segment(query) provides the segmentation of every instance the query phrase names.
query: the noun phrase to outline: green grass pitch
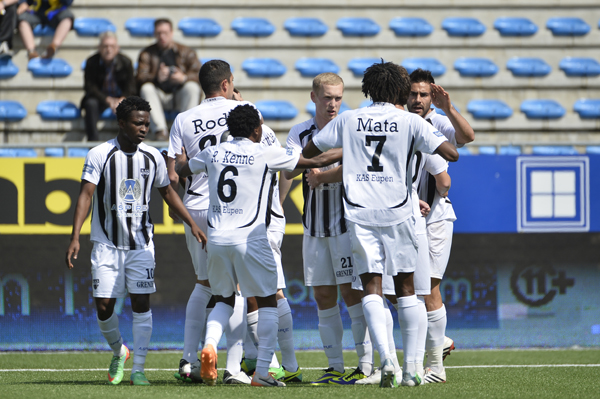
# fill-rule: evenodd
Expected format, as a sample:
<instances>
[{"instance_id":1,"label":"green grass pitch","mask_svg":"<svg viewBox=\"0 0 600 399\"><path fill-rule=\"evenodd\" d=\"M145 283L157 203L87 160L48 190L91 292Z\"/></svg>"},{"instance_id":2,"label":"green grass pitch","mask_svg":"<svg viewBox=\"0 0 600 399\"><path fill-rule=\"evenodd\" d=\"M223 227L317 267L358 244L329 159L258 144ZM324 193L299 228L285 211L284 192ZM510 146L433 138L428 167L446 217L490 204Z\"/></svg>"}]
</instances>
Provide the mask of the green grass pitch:
<instances>
[{"instance_id":1,"label":"green grass pitch","mask_svg":"<svg viewBox=\"0 0 600 399\"><path fill-rule=\"evenodd\" d=\"M443 384L431 384L413 388L381 389L375 386L333 387L311 387L308 382L320 376L327 363L325 355L317 351L301 351L297 353L298 362L304 370L304 383L290 384L285 388L261 388L245 386L226 386L220 384L223 371L219 370L219 384L215 387L182 383L173 378L181 353L157 351L148 353L146 374L152 385L148 387L133 387L128 384L131 360L127 361L124 380L119 386L109 386L106 381L106 371L112 355L108 352L20 353L0 353L0 398L187 398L208 395L211 399L292 398L314 398L322 395L326 398L362 399L371 397L384 398L508 398L600 398L600 349L558 350L459 350L453 352L445 361L448 382ZM345 352L346 366L354 366L357 360L354 352ZM225 363L224 351L219 351L219 364L222 368ZM402 361L401 351L398 358Z\"/></svg>"}]
</instances>

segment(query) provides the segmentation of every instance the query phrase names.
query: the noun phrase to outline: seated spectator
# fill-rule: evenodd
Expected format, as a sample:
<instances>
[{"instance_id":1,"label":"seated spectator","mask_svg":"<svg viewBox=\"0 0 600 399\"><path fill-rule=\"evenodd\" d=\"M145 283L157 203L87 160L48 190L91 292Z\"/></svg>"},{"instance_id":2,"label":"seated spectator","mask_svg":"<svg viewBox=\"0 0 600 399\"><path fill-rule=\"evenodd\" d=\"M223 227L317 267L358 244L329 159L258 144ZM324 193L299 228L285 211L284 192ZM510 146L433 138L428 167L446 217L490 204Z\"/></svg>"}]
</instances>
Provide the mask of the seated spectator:
<instances>
[{"instance_id":1,"label":"seated spectator","mask_svg":"<svg viewBox=\"0 0 600 399\"><path fill-rule=\"evenodd\" d=\"M85 68L84 85L85 94L81 103L81 108L85 110L85 123L88 141L99 141L97 125L98 120L102 112L109 107L116 115L116 108L124 98L135 94L135 85L132 62L130 58L120 53L119 48L115 34L111 32L104 32L100 37L98 52L87 59Z\"/></svg>"},{"instance_id":2,"label":"seated spectator","mask_svg":"<svg viewBox=\"0 0 600 399\"><path fill-rule=\"evenodd\" d=\"M52 58L72 28L75 17L68 7L72 4L73 0L19 0L18 15L18 29L24 45L27 51L29 60L39 57L35 44L33 30L38 25L48 26L56 30L51 43L42 55L42 58Z\"/></svg>"},{"instance_id":3,"label":"seated spectator","mask_svg":"<svg viewBox=\"0 0 600 399\"><path fill-rule=\"evenodd\" d=\"M167 126L164 109L183 112L199 104L201 91L198 78L201 64L194 50L173 41L173 29L171 21L167 19L157 19L154 24L154 35L157 40L155 44L143 49L139 57L137 76L137 82L141 97L151 104L151 128L155 132L155 140L168 140Z\"/></svg>"},{"instance_id":4,"label":"seated spectator","mask_svg":"<svg viewBox=\"0 0 600 399\"><path fill-rule=\"evenodd\" d=\"M0 0L0 59L12 56L12 37L16 26L17 4L18 0Z\"/></svg>"}]
</instances>

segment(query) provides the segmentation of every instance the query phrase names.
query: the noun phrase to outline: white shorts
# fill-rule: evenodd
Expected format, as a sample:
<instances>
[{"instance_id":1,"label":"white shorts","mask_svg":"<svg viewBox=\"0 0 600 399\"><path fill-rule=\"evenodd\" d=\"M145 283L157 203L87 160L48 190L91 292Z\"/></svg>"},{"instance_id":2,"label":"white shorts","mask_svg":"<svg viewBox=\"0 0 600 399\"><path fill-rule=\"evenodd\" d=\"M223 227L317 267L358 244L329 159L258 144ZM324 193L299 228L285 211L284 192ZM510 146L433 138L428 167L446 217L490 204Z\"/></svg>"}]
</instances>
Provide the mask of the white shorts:
<instances>
[{"instance_id":1,"label":"white shorts","mask_svg":"<svg viewBox=\"0 0 600 399\"><path fill-rule=\"evenodd\" d=\"M345 233L337 236L327 237L314 237L307 235L303 235L303 260L304 278L305 286L322 286L343 284L352 282L352 277L354 273L354 262L352 256L352 251L349 234Z\"/></svg>"},{"instance_id":2,"label":"white shorts","mask_svg":"<svg viewBox=\"0 0 600 399\"><path fill-rule=\"evenodd\" d=\"M431 291L430 263L429 256L429 248L426 234L417 234L418 245L418 254L417 263L413 278L414 284L415 294L421 296L430 295Z\"/></svg>"},{"instance_id":3,"label":"white shorts","mask_svg":"<svg viewBox=\"0 0 600 399\"><path fill-rule=\"evenodd\" d=\"M219 245L211 243L207 243L208 255L208 277L211 287L212 294L227 297L237 293L238 282L242 296L247 297L265 297L276 294L277 288L277 266L268 239L265 237L245 243L236 245Z\"/></svg>"},{"instance_id":4,"label":"white shorts","mask_svg":"<svg viewBox=\"0 0 600 399\"><path fill-rule=\"evenodd\" d=\"M400 273L411 273L415 271L417 260L417 252L418 244L414 229L414 217L398 225L381 227L361 225L348 221L353 257L355 262L357 275L368 273L386 274L394 276Z\"/></svg>"},{"instance_id":5,"label":"white shorts","mask_svg":"<svg viewBox=\"0 0 600 399\"><path fill-rule=\"evenodd\" d=\"M277 289L286 289L285 279L282 267L282 262L281 247L284 234L283 232L273 231L268 230L267 234L269 241L277 267Z\"/></svg>"},{"instance_id":6,"label":"white shorts","mask_svg":"<svg viewBox=\"0 0 600 399\"><path fill-rule=\"evenodd\" d=\"M145 249L135 250L120 250L102 243L94 242L91 255L93 298L121 298L126 296L128 292L132 294L150 294L155 292L154 274L155 266L154 249L153 245Z\"/></svg>"},{"instance_id":7,"label":"white shorts","mask_svg":"<svg viewBox=\"0 0 600 399\"><path fill-rule=\"evenodd\" d=\"M207 267L207 252L202 248L202 244L197 241L195 237L191 233L191 229L188 225L184 223L185 236L188 250L189 250L196 275L198 280L208 280ZM204 233L207 234L207 210L188 210L193 220Z\"/></svg>"},{"instance_id":8,"label":"white shorts","mask_svg":"<svg viewBox=\"0 0 600 399\"><path fill-rule=\"evenodd\" d=\"M392 276L385 274L382 277L382 293L385 295L392 295L396 298L395 286L394 281ZM363 290L362 282L359 276L353 276L352 281L352 289L360 291L364 291Z\"/></svg>"},{"instance_id":9,"label":"white shorts","mask_svg":"<svg viewBox=\"0 0 600 399\"><path fill-rule=\"evenodd\" d=\"M431 275L431 278L442 279L446 269L451 251L453 231L453 222L448 220L444 220L432 223L427 226L427 234L429 242L429 251Z\"/></svg>"}]
</instances>

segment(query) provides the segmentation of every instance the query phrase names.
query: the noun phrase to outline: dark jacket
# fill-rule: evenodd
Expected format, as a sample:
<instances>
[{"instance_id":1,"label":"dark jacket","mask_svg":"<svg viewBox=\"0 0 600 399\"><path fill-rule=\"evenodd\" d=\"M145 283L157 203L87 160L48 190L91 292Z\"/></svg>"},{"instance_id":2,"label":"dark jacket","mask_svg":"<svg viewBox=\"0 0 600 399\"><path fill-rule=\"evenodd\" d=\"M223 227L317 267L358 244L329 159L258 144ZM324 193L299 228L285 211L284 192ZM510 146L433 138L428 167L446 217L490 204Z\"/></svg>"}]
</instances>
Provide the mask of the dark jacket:
<instances>
[{"instance_id":1,"label":"dark jacket","mask_svg":"<svg viewBox=\"0 0 600 399\"><path fill-rule=\"evenodd\" d=\"M139 57L136 81L138 90L145 83L149 82L156 83L160 62L160 52L157 43L143 49ZM199 83L199 72L201 64L194 50L186 46L174 42L173 49L175 53L175 64L181 71L187 75L188 81L193 81Z\"/></svg>"},{"instance_id":2,"label":"dark jacket","mask_svg":"<svg viewBox=\"0 0 600 399\"><path fill-rule=\"evenodd\" d=\"M102 91L106 73L106 68L101 62L100 54L96 53L86 61L84 84L85 95L82 104L85 99L90 96L98 99L102 105L105 101L107 96ZM135 81L133 70L132 62L130 58L120 53L115 56L115 76L118 87L121 89L123 98L136 94Z\"/></svg>"}]
</instances>

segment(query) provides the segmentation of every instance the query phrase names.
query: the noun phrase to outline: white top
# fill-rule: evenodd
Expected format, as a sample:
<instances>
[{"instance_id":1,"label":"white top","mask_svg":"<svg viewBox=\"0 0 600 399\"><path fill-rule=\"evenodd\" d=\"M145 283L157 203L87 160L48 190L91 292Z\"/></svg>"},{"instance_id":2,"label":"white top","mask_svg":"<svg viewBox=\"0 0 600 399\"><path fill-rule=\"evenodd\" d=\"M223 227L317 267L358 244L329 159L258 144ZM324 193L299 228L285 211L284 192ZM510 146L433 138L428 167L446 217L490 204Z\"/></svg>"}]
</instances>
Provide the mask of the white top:
<instances>
[{"instance_id":1,"label":"white top","mask_svg":"<svg viewBox=\"0 0 600 399\"><path fill-rule=\"evenodd\" d=\"M390 226L403 222L413 215L411 196L412 172L410 168L413 155L417 151L432 153L447 139L421 117L396 108L390 103L374 103L370 106L342 113L332 121L313 139L313 143L322 151L343 147L343 180L346 218L355 223L371 226Z\"/></svg>"},{"instance_id":2,"label":"white top","mask_svg":"<svg viewBox=\"0 0 600 399\"><path fill-rule=\"evenodd\" d=\"M455 136L456 134L455 129L450 120L447 116L443 115L437 113L435 109L431 109L431 111L426 115L424 119L429 122L439 131L447 138L450 143L459 148L464 146L464 144L457 144Z\"/></svg>"},{"instance_id":3,"label":"white top","mask_svg":"<svg viewBox=\"0 0 600 399\"><path fill-rule=\"evenodd\" d=\"M226 140L222 133L228 131L226 118L231 110L240 105L247 104L254 105L246 101L229 100L223 97L211 97L203 100L199 105L177 115L170 131L168 156L174 159L176 154L181 154L181 147L185 148L188 158L191 159L204 149ZM208 208L208 181L206 173L187 178L183 200L184 204L188 209L203 210Z\"/></svg>"},{"instance_id":4,"label":"white top","mask_svg":"<svg viewBox=\"0 0 600 399\"><path fill-rule=\"evenodd\" d=\"M447 169L447 162L440 156L436 154L424 154L420 152L416 152L413 161L412 195L415 200L413 202L413 212L416 220L415 227L416 234L426 234L426 218L422 216L418 199L423 199L426 203L427 201L420 197L421 190L423 190L422 182L427 180L427 176L433 179L434 184L433 189L436 194L435 181L433 176L438 174Z\"/></svg>"},{"instance_id":5,"label":"white top","mask_svg":"<svg viewBox=\"0 0 600 399\"><path fill-rule=\"evenodd\" d=\"M280 200L279 181L277 173L273 181L273 186L271 186L272 194L270 218L270 222L267 227L269 231L285 233L285 229L286 221ZM268 147L272 146L276 148L282 148L281 144L277 138L273 130L263 123L262 128L262 135L261 144L262 144Z\"/></svg>"},{"instance_id":6,"label":"white top","mask_svg":"<svg viewBox=\"0 0 600 399\"><path fill-rule=\"evenodd\" d=\"M345 220L343 198L343 187L341 182L322 184L313 190L308 184L305 170L302 175L302 185L304 201L303 215L302 217L304 230L304 234L315 237L327 237L340 235L348 231ZM317 126L316 122L313 118L293 126L288 135L286 146L300 152L312 138L319 134L320 131ZM338 162L319 169L321 171L325 171L336 167L341 163Z\"/></svg>"},{"instance_id":7,"label":"white top","mask_svg":"<svg viewBox=\"0 0 600 399\"><path fill-rule=\"evenodd\" d=\"M94 194L91 227L91 241L103 243L112 247L123 250L142 249L153 246L153 227L149 213L149 207L152 187L165 187L170 183L164 159L157 149L143 143L139 144L135 153L123 153L116 138L91 149L87 154L81 178L97 186Z\"/></svg>"},{"instance_id":8,"label":"white top","mask_svg":"<svg viewBox=\"0 0 600 399\"><path fill-rule=\"evenodd\" d=\"M271 211L267 209L272 196L270 188L276 176L276 172L282 170L292 171L296 167L300 154L292 150L274 146L268 147L244 138L235 138L231 141L208 147L189 161L190 170L195 174L206 173L208 177L210 204L208 210L208 240L212 243L220 245L232 245L245 243L266 236L268 219Z\"/></svg>"},{"instance_id":9,"label":"white top","mask_svg":"<svg viewBox=\"0 0 600 399\"><path fill-rule=\"evenodd\" d=\"M438 155L424 155L423 169L428 172L423 174L420 179L419 190L419 198L429 204L432 209L426 219L426 223L429 224L443 220L455 221L456 217L450 199L446 197L442 197L438 192L436 188L435 175L447 171L448 163Z\"/></svg>"}]
</instances>

